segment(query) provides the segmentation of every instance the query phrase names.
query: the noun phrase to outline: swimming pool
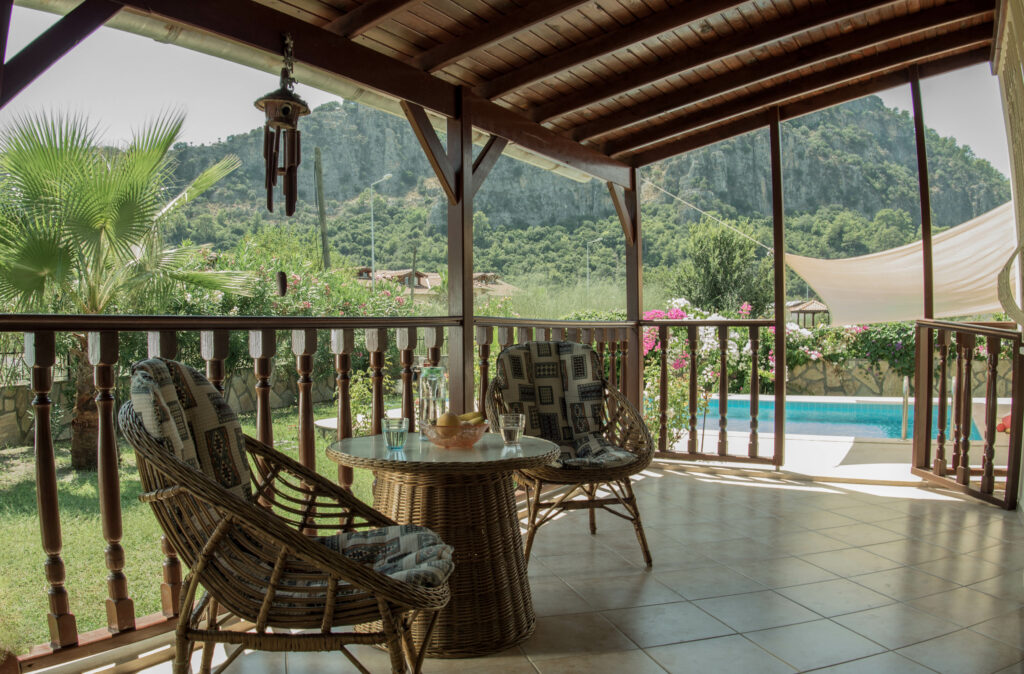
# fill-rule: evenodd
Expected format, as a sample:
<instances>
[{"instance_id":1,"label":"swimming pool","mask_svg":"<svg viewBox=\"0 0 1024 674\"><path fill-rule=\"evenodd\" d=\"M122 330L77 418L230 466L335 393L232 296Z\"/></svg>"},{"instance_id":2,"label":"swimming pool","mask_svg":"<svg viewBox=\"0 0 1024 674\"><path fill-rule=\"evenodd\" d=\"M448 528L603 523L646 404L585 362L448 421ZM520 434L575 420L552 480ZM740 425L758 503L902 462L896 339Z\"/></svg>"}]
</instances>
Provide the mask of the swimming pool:
<instances>
[{"instance_id":1,"label":"swimming pool","mask_svg":"<svg viewBox=\"0 0 1024 674\"><path fill-rule=\"evenodd\" d=\"M901 439L902 405L899 400L892 403L848 401L837 402L795 400L790 398L786 402L786 434ZM750 429L749 398L729 398L727 411L728 429L739 432ZM759 404L758 421L758 432L774 433L774 401L762 399ZM707 432L718 431L719 409L717 397L709 401L708 415L698 415L697 426ZM908 420L908 439L912 437L914 406L910 404ZM972 423L971 441L982 440L978 427ZM937 433L937 418L933 410L933 438ZM946 435L950 435L948 419Z\"/></svg>"}]
</instances>

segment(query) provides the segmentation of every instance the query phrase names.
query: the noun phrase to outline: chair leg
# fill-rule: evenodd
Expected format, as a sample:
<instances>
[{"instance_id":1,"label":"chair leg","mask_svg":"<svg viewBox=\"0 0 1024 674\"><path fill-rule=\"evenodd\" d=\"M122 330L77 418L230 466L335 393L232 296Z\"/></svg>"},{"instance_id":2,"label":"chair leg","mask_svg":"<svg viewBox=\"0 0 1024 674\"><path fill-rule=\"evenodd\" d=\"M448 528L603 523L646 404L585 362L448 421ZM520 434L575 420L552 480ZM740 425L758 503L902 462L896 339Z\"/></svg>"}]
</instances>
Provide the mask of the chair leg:
<instances>
[{"instance_id":1,"label":"chair leg","mask_svg":"<svg viewBox=\"0 0 1024 674\"><path fill-rule=\"evenodd\" d=\"M173 674L189 674L190 670L190 657L192 650L190 641L184 636L179 634L176 638L175 647L175 657L173 663L172 670Z\"/></svg>"},{"instance_id":2,"label":"chair leg","mask_svg":"<svg viewBox=\"0 0 1024 674\"><path fill-rule=\"evenodd\" d=\"M387 641L387 649L389 653L393 674L406 674L407 670L406 661L403 644L402 626L400 620L398 620L384 601L378 598L378 604L381 613L383 630Z\"/></svg>"},{"instance_id":3,"label":"chair leg","mask_svg":"<svg viewBox=\"0 0 1024 674\"><path fill-rule=\"evenodd\" d=\"M597 531L596 524L596 510L593 502L596 494L597 484L590 484L586 490L587 496L590 503L588 508L589 516L589 526L591 535L595 535Z\"/></svg>"},{"instance_id":4,"label":"chair leg","mask_svg":"<svg viewBox=\"0 0 1024 674\"><path fill-rule=\"evenodd\" d=\"M536 520L539 512L539 504L541 499L542 481L534 479L527 484L527 496L528 514L527 533L524 551L524 558L528 564L537 528Z\"/></svg>"},{"instance_id":5,"label":"chair leg","mask_svg":"<svg viewBox=\"0 0 1024 674\"><path fill-rule=\"evenodd\" d=\"M640 545L646 566L651 567L653 562L643 527L635 496L631 486L631 481L628 477L620 481L626 496L626 503L631 515L636 535Z\"/></svg>"}]
</instances>

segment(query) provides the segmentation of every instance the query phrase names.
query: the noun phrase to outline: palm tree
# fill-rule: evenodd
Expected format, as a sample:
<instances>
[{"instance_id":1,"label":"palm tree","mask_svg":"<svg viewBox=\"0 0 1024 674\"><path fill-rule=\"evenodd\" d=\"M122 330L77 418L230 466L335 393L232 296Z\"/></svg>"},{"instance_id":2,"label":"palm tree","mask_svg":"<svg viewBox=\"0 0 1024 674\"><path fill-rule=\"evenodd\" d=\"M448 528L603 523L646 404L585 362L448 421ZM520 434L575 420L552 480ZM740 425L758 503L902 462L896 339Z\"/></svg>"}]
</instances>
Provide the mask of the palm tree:
<instances>
[{"instance_id":1,"label":"palm tree","mask_svg":"<svg viewBox=\"0 0 1024 674\"><path fill-rule=\"evenodd\" d=\"M126 312L142 304L149 309L173 296L185 284L246 295L255 281L249 273L194 269L194 249L169 247L161 238L162 219L205 191L240 165L240 159L230 154L209 168L168 201L167 196L174 166L170 152L183 126L184 114L165 114L138 131L124 149L102 147L95 128L83 118L59 114L19 116L0 137L0 302L14 310L90 314ZM95 468L97 420L91 370L86 361L86 335L75 335L71 352L77 364L76 377L77 392L72 427L72 465L77 469Z\"/></svg>"}]
</instances>

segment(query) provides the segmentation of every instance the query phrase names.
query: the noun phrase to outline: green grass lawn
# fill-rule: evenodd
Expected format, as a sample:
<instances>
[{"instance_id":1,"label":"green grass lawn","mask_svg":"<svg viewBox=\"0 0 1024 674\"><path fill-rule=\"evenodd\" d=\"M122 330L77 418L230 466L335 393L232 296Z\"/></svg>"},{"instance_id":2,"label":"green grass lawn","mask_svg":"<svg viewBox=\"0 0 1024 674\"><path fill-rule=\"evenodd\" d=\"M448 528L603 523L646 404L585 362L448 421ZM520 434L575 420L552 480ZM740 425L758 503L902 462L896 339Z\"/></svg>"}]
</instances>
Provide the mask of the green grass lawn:
<instances>
[{"instance_id":1,"label":"green grass lawn","mask_svg":"<svg viewBox=\"0 0 1024 674\"><path fill-rule=\"evenodd\" d=\"M45 556L40 543L32 446L0 449L0 533L5 544L0 545L0 649L22 654L34 645L49 642L47 585L43 569ZM70 469L69 444L61 443L56 449L63 550L69 599L80 633L107 626L104 603L107 594L103 536L98 508L97 475L93 472L75 472ZM132 448L123 444L120 476L126 574L137 617L159 612L163 557L159 542L161 531L148 506L136 500L141 488ZM275 448L297 458L297 420L295 407L273 413ZM329 442L317 435L317 471L334 481L337 477L337 466L322 454ZM357 469L353 489L360 498L370 503L371 473ZM333 417L335 408L330 403L315 406L315 418ZM254 414L241 416L245 433L255 436Z\"/></svg>"}]
</instances>

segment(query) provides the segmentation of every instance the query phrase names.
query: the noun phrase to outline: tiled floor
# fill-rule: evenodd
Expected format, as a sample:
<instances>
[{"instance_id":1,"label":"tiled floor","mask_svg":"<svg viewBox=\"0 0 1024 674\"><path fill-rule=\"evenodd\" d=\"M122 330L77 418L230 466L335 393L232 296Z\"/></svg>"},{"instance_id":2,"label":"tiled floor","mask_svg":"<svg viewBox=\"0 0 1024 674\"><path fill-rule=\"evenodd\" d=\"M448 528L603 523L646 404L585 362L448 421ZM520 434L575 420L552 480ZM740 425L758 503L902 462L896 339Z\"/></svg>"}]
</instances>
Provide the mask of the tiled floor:
<instances>
[{"instance_id":1,"label":"tiled floor","mask_svg":"<svg viewBox=\"0 0 1024 674\"><path fill-rule=\"evenodd\" d=\"M629 524L608 516L598 518L598 535L588 535L585 514L576 512L543 528L538 536L530 569L537 620L536 634L522 646L482 660L428 660L425 672L553 673L778 672L904 673L933 671L951 673L1024 672L1024 528L1019 515L931 490L808 483L681 472L665 468L647 472L636 486L654 559L654 569L645 569ZM249 654L245 655L228 671L308 673L356 671L338 654ZM389 671L385 654L372 649L356 649L373 672ZM148 671L169 671L166 665Z\"/></svg>"}]
</instances>

